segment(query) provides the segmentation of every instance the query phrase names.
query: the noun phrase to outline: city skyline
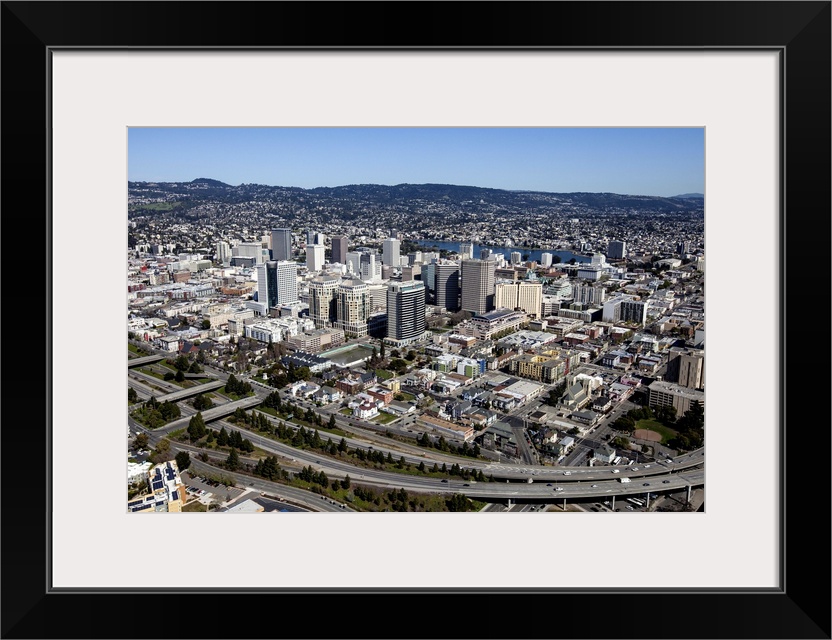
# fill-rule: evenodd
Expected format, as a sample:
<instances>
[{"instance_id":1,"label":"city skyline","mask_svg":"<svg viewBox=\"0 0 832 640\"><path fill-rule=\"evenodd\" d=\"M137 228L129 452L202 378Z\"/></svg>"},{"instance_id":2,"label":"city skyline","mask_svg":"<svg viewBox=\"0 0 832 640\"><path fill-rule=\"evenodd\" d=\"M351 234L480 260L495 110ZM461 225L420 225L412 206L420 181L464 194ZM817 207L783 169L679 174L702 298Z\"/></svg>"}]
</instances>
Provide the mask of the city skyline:
<instances>
[{"instance_id":1,"label":"city skyline","mask_svg":"<svg viewBox=\"0 0 832 640\"><path fill-rule=\"evenodd\" d=\"M541 128L519 127L472 128L401 127L397 128L349 127L339 128L201 128L174 127L170 128L129 128L128 179L135 182L185 182L200 178L215 179L230 185L249 184L306 188L331 187L355 184L451 184L517 191L612 193L669 197L690 193L704 193L704 128Z\"/></svg>"}]
</instances>

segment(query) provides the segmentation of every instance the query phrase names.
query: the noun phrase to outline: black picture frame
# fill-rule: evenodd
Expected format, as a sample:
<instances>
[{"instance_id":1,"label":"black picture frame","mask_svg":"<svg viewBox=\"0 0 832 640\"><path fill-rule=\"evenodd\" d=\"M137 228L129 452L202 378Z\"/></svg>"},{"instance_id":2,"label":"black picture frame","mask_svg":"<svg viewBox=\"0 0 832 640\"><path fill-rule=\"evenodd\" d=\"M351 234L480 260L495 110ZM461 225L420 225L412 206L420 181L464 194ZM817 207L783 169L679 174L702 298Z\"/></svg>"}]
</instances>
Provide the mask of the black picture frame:
<instances>
[{"instance_id":1,"label":"black picture frame","mask_svg":"<svg viewBox=\"0 0 832 640\"><path fill-rule=\"evenodd\" d=\"M830 638L829 419L824 393L817 397L818 379L824 384L828 348L818 355L816 342L801 343L801 325L828 320L829 297L811 280L830 271L830 2L749 2L318 3L264 2L2 2L2 223L2 289L8 309L23 301L26 330L7 322L3 343L2 466L0 477L2 520L2 638L440 637L705 638ZM61 383L49 378L50 341L63 339L52 330L56 311L29 290L49 291L46 264L32 247L55 242L49 235L49 51L65 47L94 49L254 47L343 48L435 47L472 49L550 47L645 49L688 48L707 50L763 49L780 51L782 78L782 255L753 257L781 261L781 363L782 523L781 589L730 592L652 593L587 590L556 594L528 592L382 592L263 594L219 593L54 593L48 589L48 439L50 387ZM673 566L684 566L686 549L673 550ZM43 267L42 277L32 285L34 267ZM322 611L309 620L298 613ZM378 31L376 16L388 27Z\"/></svg>"}]
</instances>

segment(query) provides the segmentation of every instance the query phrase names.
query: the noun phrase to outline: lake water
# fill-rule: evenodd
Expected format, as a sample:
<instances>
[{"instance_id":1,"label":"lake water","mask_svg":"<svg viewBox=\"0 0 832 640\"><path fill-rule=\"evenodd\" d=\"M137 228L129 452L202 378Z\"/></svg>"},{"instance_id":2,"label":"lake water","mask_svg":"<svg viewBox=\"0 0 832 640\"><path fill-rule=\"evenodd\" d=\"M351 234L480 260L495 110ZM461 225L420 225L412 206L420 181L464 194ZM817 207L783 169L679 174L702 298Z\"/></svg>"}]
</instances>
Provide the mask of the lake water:
<instances>
[{"instance_id":1,"label":"lake water","mask_svg":"<svg viewBox=\"0 0 832 640\"><path fill-rule=\"evenodd\" d=\"M585 263L591 262L591 258L587 256L576 254L570 251L545 249L530 249L522 247L499 247L486 245L474 244L474 258L479 258L481 249L486 248L490 249L493 254L499 253L503 254L508 262L510 262L510 254L514 251L520 252L521 256L528 255L528 259L540 263L542 253L550 253L554 256L559 256L562 262L567 262L573 258L578 262ZM459 252L460 246L460 242L450 242L427 240L419 240L419 244L423 246L427 249L434 247L454 252Z\"/></svg>"}]
</instances>

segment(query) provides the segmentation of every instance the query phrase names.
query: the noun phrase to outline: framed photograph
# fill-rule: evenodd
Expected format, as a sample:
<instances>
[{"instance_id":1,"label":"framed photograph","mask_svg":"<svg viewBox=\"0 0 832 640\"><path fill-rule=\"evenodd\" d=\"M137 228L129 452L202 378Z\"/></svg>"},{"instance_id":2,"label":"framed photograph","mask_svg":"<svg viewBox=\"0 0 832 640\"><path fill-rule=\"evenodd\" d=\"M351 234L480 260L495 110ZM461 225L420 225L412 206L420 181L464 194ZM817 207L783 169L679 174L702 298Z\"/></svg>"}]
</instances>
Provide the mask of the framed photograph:
<instances>
[{"instance_id":1,"label":"framed photograph","mask_svg":"<svg viewBox=\"0 0 832 640\"><path fill-rule=\"evenodd\" d=\"M430 637L449 632L457 637L830 638L827 414L813 394L819 377L817 347L797 340L816 326L800 302L829 303L803 286L830 264L830 2L482 3L74 3L3 2L4 298L36 286L35 331L17 330L4 341L2 635L9 638L122 637ZM164 129L340 129L692 129L703 131L707 324L707 509L702 513L599 514L323 513L266 518L253 514L133 515L124 510L124 293L131 131ZM426 606L461 618L448 626L406 625L407 616ZM43 240L42 251L20 238ZM396 27L378 31L378 18ZM101 610L120 612L118 624Z\"/></svg>"}]
</instances>

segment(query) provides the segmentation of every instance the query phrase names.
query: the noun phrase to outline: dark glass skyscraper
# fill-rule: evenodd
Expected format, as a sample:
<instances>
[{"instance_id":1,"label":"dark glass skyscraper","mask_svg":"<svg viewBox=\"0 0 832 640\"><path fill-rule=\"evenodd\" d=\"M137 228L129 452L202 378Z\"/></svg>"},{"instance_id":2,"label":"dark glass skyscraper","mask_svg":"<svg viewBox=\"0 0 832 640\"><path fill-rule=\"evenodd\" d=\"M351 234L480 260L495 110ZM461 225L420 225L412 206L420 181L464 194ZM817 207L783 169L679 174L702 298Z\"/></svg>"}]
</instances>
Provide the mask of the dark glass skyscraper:
<instances>
[{"instance_id":1,"label":"dark glass skyscraper","mask_svg":"<svg viewBox=\"0 0 832 640\"><path fill-rule=\"evenodd\" d=\"M278 229L273 229L271 233L272 243L272 260L277 261L292 260L292 236L291 229L285 228Z\"/></svg>"}]
</instances>

